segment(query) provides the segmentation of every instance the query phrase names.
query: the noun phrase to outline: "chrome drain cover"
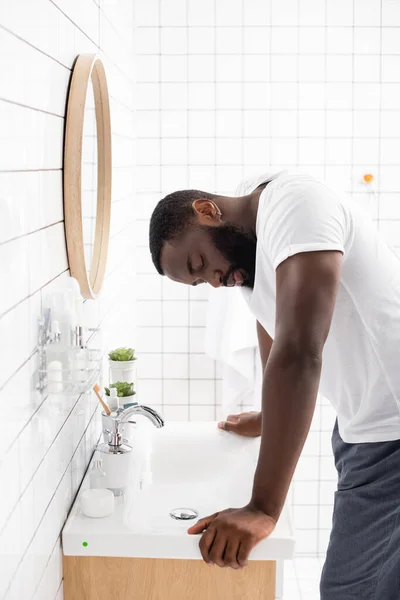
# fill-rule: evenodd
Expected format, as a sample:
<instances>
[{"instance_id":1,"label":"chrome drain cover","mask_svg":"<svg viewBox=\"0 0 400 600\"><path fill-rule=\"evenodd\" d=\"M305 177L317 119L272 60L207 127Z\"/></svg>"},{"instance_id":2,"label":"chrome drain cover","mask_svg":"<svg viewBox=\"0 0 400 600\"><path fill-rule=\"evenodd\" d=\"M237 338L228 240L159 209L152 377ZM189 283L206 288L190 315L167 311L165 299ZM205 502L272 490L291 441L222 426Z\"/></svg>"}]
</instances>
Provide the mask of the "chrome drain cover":
<instances>
[{"instance_id":1,"label":"chrome drain cover","mask_svg":"<svg viewBox=\"0 0 400 600\"><path fill-rule=\"evenodd\" d=\"M186 508L177 508L173 510L170 513L171 518L178 520L189 520L194 519L198 517L198 513L194 509Z\"/></svg>"}]
</instances>

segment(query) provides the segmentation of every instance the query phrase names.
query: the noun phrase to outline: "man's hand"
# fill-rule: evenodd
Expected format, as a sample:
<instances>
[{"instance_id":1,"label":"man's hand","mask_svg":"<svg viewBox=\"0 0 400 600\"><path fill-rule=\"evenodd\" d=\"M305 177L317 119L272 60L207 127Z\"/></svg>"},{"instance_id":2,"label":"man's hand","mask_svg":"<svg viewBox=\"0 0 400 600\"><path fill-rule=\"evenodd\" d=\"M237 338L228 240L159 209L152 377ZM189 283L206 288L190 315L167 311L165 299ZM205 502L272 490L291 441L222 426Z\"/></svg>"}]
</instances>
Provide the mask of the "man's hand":
<instances>
[{"instance_id":1,"label":"man's hand","mask_svg":"<svg viewBox=\"0 0 400 600\"><path fill-rule=\"evenodd\" d=\"M257 437L261 435L261 412L250 411L235 415L229 415L226 421L222 421L218 423L218 427L226 431L233 432L239 435L247 437Z\"/></svg>"},{"instance_id":2,"label":"man's hand","mask_svg":"<svg viewBox=\"0 0 400 600\"><path fill-rule=\"evenodd\" d=\"M250 505L243 508L224 510L199 520L196 524L188 529L188 534L198 534L203 532L199 545L202 556L205 562L211 565L214 563L221 567L228 567L239 569L247 565L249 555L254 546L273 532L276 524L273 518Z\"/></svg>"}]
</instances>

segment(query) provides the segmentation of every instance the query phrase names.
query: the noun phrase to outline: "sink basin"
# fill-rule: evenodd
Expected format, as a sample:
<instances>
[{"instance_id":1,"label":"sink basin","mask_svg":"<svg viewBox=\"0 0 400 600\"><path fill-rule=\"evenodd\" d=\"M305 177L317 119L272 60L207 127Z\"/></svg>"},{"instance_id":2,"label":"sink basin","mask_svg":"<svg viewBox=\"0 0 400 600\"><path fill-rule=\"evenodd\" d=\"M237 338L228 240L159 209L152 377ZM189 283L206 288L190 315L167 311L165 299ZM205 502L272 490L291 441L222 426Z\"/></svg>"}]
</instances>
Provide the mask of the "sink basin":
<instances>
[{"instance_id":1,"label":"sink basin","mask_svg":"<svg viewBox=\"0 0 400 600\"><path fill-rule=\"evenodd\" d=\"M187 528L198 520L177 520L172 518L170 513L176 508L191 509L197 512L199 519L226 508L244 506L250 501L254 474L259 452L260 438L246 438L217 429L216 422L168 423L161 429L151 429L151 450L149 462L151 481L145 481L141 488L137 480L132 492L132 498L125 512L124 521L126 527L137 534L152 536L167 536L174 540L179 558L182 553L188 558L198 558L200 554L198 547L199 536L188 536ZM286 552L292 556L294 547L294 542L287 510L284 510L277 528L274 533L278 545L286 547ZM262 545L266 545L267 540L251 553L256 559Z\"/></svg>"},{"instance_id":2,"label":"sink basin","mask_svg":"<svg viewBox=\"0 0 400 600\"><path fill-rule=\"evenodd\" d=\"M197 511L199 518L206 516L224 508L245 505L250 499L253 477L259 449L259 438L245 438L219 430L215 423L206 423L167 423L162 429L151 429L151 451L149 463L151 474L151 482L145 481L141 489L139 485L134 486L131 504L125 515L125 522L128 527L138 532L166 532L180 535L191 525L186 521L174 521L170 515L172 510L178 508L191 508Z\"/></svg>"},{"instance_id":3,"label":"sink basin","mask_svg":"<svg viewBox=\"0 0 400 600\"><path fill-rule=\"evenodd\" d=\"M187 535L187 528L198 520L176 520L169 515L175 509L191 509L197 512L199 518L227 508L244 506L250 501L254 473L259 451L260 438L245 438L218 429L216 423L186 422L168 422L160 429L145 425L136 431L133 453L133 484L128 494L117 500L114 515L101 519L91 519L84 516L80 509L80 494L75 503L63 532L63 549L65 555L152 558L201 559L199 548L200 535ZM276 560L293 558L295 544L289 508L285 505L276 528L272 535L254 548L249 560ZM88 476L83 483L80 493L88 486ZM142 468L147 460L147 469Z\"/></svg>"}]
</instances>

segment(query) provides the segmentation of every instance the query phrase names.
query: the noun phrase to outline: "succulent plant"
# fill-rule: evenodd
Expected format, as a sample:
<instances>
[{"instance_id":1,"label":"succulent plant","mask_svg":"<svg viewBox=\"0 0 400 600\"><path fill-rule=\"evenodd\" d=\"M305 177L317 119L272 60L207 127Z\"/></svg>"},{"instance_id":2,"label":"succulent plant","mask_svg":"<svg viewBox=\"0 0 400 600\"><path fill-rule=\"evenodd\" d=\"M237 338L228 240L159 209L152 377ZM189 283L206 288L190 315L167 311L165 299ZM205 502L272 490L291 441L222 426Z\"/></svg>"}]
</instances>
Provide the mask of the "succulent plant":
<instances>
[{"instance_id":1,"label":"succulent plant","mask_svg":"<svg viewBox=\"0 0 400 600\"><path fill-rule=\"evenodd\" d=\"M110 396L110 388L115 388L117 391L117 396L120 397L126 397L135 395L136 393L134 390L134 383L122 382L115 382L117 383L110 384L110 386L109 387L105 387L105 392L107 396Z\"/></svg>"},{"instance_id":2,"label":"succulent plant","mask_svg":"<svg viewBox=\"0 0 400 600\"><path fill-rule=\"evenodd\" d=\"M135 354L135 350L132 348L121 347L111 351L108 356L110 360L115 361L131 361L136 360Z\"/></svg>"}]
</instances>

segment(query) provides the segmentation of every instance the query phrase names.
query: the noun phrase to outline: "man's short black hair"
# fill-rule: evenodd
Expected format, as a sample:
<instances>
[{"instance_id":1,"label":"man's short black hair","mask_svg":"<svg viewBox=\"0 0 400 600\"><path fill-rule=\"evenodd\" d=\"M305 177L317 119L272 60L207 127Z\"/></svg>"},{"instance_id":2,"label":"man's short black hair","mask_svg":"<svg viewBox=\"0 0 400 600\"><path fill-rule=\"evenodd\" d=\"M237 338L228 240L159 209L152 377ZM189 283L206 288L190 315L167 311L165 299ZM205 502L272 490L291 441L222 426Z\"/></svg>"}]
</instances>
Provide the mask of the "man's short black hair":
<instances>
[{"instance_id":1,"label":"man's short black hair","mask_svg":"<svg viewBox=\"0 0 400 600\"><path fill-rule=\"evenodd\" d=\"M149 234L149 240L150 250L153 262L159 274L164 275L160 260L162 249L165 243L172 239L176 239L181 234L183 234L194 218L194 213L192 205L195 200L206 198L207 199L212 199L216 197L212 194L197 190L184 190L171 193L159 201L151 216Z\"/></svg>"}]
</instances>

